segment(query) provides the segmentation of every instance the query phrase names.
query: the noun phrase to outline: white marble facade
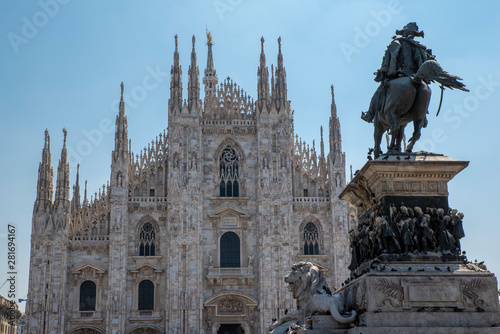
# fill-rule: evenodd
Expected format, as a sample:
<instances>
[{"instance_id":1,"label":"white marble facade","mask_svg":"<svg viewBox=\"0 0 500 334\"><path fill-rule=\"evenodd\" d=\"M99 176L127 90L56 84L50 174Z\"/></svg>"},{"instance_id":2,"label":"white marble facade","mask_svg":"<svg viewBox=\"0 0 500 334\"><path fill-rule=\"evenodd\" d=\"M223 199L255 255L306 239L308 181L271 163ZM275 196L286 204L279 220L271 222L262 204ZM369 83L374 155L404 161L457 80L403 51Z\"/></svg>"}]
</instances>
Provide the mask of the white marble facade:
<instances>
[{"instance_id":1,"label":"white marble facade","mask_svg":"<svg viewBox=\"0 0 500 334\"><path fill-rule=\"evenodd\" d=\"M328 143L330 152L325 152L322 127L320 145L306 145L293 131L293 115L287 95L287 85L280 40L277 64L270 80L266 63L263 38L258 77L257 100L253 100L229 78L219 83L214 65L211 36L209 34L207 64L203 78L204 98L200 97L200 81L193 38L187 100L182 98L181 68L176 44L171 74L170 97L168 108L168 128L136 156L129 147L123 92L116 124L115 146L109 183L89 199L86 187L81 201L78 172L70 201L69 168L65 144L59 162L54 198L49 135L47 130L39 171L37 193L33 217L29 290L27 308L29 333L107 333L111 334L132 333L264 333L272 318L295 306L283 278L293 262L301 260L311 261L321 268L331 287L338 287L348 275L349 252L347 234L356 217L354 208L337 197L345 186L345 161L333 92Z\"/></svg>"}]
</instances>

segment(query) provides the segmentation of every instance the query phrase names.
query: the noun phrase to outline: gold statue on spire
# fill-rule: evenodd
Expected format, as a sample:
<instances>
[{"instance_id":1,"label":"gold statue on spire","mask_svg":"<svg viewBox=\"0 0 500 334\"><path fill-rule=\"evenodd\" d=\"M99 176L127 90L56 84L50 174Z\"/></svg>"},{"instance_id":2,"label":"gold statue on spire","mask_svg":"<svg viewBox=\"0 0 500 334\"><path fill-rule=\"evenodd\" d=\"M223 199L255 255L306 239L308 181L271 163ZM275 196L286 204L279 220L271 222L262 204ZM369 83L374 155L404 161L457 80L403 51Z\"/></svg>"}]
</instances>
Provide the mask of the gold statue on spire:
<instances>
[{"instance_id":1,"label":"gold statue on spire","mask_svg":"<svg viewBox=\"0 0 500 334\"><path fill-rule=\"evenodd\" d=\"M206 29L206 34L208 42L207 44L209 45L213 45L212 44L213 36L212 38L211 32L208 31L208 29Z\"/></svg>"}]
</instances>

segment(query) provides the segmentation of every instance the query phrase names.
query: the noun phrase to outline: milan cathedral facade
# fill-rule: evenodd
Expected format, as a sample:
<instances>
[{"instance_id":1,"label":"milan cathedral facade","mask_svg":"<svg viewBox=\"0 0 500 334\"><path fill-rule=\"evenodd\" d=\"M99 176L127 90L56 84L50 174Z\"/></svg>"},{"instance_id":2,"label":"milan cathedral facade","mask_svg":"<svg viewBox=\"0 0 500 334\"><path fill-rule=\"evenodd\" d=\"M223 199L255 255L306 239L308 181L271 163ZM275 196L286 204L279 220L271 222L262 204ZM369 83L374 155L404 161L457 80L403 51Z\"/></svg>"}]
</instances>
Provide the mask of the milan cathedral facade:
<instances>
[{"instance_id":1,"label":"milan cathedral facade","mask_svg":"<svg viewBox=\"0 0 500 334\"><path fill-rule=\"evenodd\" d=\"M65 130L64 144L59 161L54 198L49 132L45 132L45 141L38 176L37 194L33 212L29 288L27 308L29 333L43 334L202 333L264 333L272 318L281 316L287 309L293 309L293 299L283 278L295 261L311 261L321 268L331 286L339 286L348 275L349 254L348 231L355 223L355 209L337 197L345 187L345 162L332 86L332 100L328 142L329 153L325 151L322 127L320 145L307 145L294 133L293 115L287 95L287 84L280 39L276 68L271 67L270 79L262 39L256 102L229 78L219 84L212 53L212 40L209 33L207 64L203 77L204 95L202 100L194 37L188 76L187 100L183 98L182 75L176 37L168 107L168 128L136 155L131 151L123 92L116 121L115 147L111 155L111 171L109 183L88 199L86 186L81 200L78 169L71 194Z\"/></svg>"}]
</instances>

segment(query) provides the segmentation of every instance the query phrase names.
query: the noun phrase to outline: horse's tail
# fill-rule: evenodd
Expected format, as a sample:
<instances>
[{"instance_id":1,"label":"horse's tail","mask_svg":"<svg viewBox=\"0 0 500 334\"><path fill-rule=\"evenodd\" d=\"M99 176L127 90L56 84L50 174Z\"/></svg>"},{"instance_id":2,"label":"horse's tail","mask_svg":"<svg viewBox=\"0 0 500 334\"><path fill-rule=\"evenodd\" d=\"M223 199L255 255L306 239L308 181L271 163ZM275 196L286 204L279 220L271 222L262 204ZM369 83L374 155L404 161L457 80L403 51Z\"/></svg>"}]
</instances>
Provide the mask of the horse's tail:
<instances>
[{"instance_id":1,"label":"horse's tail","mask_svg":"<svg viewBox=\"0 0 500 334\"><path fill-rule=\"evenodd\" d=\"M450 74L446 71L434 60L427 60L420 66L415 76L416 79L421 79L427 81L436 81L440 83L445 87L452 89L454 88L469 92L469 90L465 88L465 84L464 84L458 80L464 80L457 76Z\"/></svg>"}]
</instances>

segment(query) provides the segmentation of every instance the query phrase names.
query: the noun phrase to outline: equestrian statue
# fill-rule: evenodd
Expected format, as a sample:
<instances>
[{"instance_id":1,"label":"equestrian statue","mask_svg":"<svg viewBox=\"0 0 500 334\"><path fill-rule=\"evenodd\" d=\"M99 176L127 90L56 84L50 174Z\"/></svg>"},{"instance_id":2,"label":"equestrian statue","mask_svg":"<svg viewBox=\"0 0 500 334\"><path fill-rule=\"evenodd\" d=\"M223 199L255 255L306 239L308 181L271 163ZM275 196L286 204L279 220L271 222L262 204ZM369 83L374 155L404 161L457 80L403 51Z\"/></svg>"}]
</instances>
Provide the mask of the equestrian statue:
<instances>
[{"instance_id":1,"label":"equestrian statue","mask_svg":"<svg viewBox=\"0 0 500 334\"><path fill-rule=\"evenodd\" d=\"M401 30L395 31L398 37L394 36L384 55L381 67L375 74L375 81L380 83L370 102L369 110L362 113L361 118L367 122L374 122L374 156L375 160L382 153L380 147L382 136L387 130L391 136L391 140L388 150L397 152L401 151L401 143L406 125L413 121L414 129L413 134L409 141L406 152L411 152L414 145L421 136L421 128L427 126L427 120L426 116L431 95L431 91L428 85L432 82L436 81L440 83L441 93L441 99L437 114L439 114L444 88L457 89L468 91L463 83L459 81L461 78L448 73L437 63L431 50L414 39L416 37L424 37L423 31L419 31L416 22L410 22Z\"/></svg>"}]
</instances>

